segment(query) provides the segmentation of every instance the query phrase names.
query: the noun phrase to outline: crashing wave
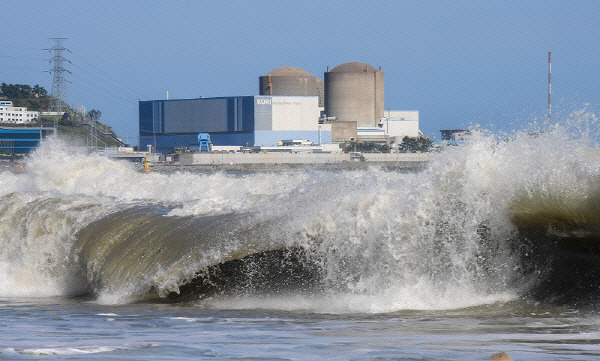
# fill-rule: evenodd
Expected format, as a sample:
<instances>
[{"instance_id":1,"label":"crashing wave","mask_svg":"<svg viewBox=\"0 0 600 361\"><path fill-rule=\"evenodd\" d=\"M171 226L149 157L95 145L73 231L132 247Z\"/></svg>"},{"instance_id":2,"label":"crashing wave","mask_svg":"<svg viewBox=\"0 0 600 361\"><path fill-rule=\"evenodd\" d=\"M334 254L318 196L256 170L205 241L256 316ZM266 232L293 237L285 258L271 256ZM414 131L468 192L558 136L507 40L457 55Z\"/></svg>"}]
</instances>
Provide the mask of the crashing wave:
<instances>
[{"instance_id":1,"label":"crashing wave","mask_svg":"<svg viewBox=\"0 0 600 361\"><path fill-rule=\"evenodd\" d=\"M374 168L357 170L294 170L260 173L203 173L140 174L132 165L88 154L55 140L46 141L27 161L24 174L3 173L0 182L0 270L0 296L91 296L102 302L129 302L147 299L181 299L205 302L216 307L239 307L238 299L247 297L247 307L256 307L257 296L265 307L277 307L264 299L286 300L287 307L333 312L388 312L410 308L419 309L456 308L526 297L548 300L596 300L599 276L597 270L600 153L584 135L573 135L570 128L559 127L540 133L519 132L507 139L477 132L467 144L450 148L434 156L427 169L414 174Z\"/></svg>"}]
</instances>

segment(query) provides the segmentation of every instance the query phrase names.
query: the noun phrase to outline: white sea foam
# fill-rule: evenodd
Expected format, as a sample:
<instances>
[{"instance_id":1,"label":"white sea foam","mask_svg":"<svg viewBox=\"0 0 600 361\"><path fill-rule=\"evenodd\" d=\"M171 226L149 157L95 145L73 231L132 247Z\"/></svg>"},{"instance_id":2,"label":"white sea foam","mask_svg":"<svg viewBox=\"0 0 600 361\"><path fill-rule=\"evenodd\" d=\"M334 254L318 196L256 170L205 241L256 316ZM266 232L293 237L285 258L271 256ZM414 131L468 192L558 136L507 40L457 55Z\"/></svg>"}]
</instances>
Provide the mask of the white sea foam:
<instances>
[{"instance_id":1,"label":"white sea foam","mask_svg":"<svg viewBox=\"0 0 600 361\"><path fill-rule=\"evenodd\" d=\"M5 349L11 353L16 353L35 356L66 356L79 355L103 353L125 350L129 350L150 347L157 347L159 344L142 344L140 345L135 344L131 345L108 345L104 346L92 345L87 346L55 347L30 348L24 349Z\"/></svg>"},{"instance_id":2,"label":"white sea foam","mask_svg":"<svg viewBox=\"0 0 600 361\"><path fill-rule=\"evenodd\" d=\"M572 124L533 134L524 131L505 137L476 132L472 140L459 147L450 147L434 157L428 169L418 173L400 173L374 168L365 170L268 172L243 175L220 172L205 174L180 173L166 174L141 174L131 164L86 154L57 140L46 141L28 160L23 174L2 173L0 180L0 296L42 296L78 294L85 291L89 281L71 255L77 232L99 218L119 210L138 205L160 205L169 208L168 216L175 217L227 214L250 214L246 224L231 224L231 234L223 235L225 246L202 259L215 261L232 252L244 242L245 228L260 225L262 242L275 248L300 246L309 249L314 261L320 264L328 290L325 296L303 295L267 299L251 296L237 300L229 299L212 300L214 307L304 309L328 312L390 312L401 309L446 309L507 300L518 296L528 285L526 278L515 283L514 257L506 241L517 232L511 220L515 199L532 196L578 201L595 194L600 173L600 156L587 134L574 134ZM103 303L122 303L134 301L148 288L171 290L198 270L199 260L180 259L177 269L159 269L144 277L144 285L131 285L124 281L121 291L100 293L99 301ZM585 117L587 127L595 118L586 113Z\"/></svg>"},{"instance_id":3,"label":"white sea foam","mask_svg":"<svg viewBox=\"0 0 600 361\"><path fill-rule=\"evenodd\" d=\"M77 347L47 348L25 349L17 352L28 355L39 356L65 356L81 354L91 354L109 352L124 348L104 346L90 346L86 347Z\"/></svg>"},{"instance_id":4,"label":"white sea foam","mask_svg":"<svg viewBox=\"0 0 600 361\"><path fill-rule=\"evenodd\" d=\"M213 298L198 304L203 307L222 309L264 309L286 311L302 311L314 313L328 313L332 314L345 313L364 313L371 314L395 312L401 310L444 310L465 308L501 302L507 302L515 299L516 295L511 293L503 293L483 295L475 291L466 291L458 288L451 294L441 294L434 290L412 289L402 288L389 291L379 295L365 294L349 294L339 293L329 296L292 295L284 296L248 296L225 298Z\"/></svg>"}]
</instances>

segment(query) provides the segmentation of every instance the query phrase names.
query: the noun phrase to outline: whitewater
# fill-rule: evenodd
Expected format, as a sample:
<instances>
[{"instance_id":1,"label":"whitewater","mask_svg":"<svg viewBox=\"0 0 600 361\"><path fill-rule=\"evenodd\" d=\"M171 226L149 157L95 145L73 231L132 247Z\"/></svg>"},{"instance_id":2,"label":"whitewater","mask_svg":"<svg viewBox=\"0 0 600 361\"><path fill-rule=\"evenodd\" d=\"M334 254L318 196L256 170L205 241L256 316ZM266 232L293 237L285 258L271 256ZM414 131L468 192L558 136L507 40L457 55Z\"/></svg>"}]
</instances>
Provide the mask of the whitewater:
<instances>
[{"instance_id":1,"label":"whitewater","mask_svg":"<svg viewBox=\"0 0 600 361\"><path fill-rule=\"evenodd\" d=\"M585 359L599 355L600 332L597 314L600 279L600 151L594 138L597 122L594 115L583 110L552 129L519 131L501 135L475 129L469 142L434 154L426 169L419 171L390 170L375 166L363 169L297 169L270 171L187 171L142 173L136 164L114 160L70 146L60 139L48 139L25 160L23 173L0 172L0 357L11 359L89 359L201 358L234 359L398 359L465 360L487 359L495 351L509 351L514 359Z\"/></svg>"}]
</instances>

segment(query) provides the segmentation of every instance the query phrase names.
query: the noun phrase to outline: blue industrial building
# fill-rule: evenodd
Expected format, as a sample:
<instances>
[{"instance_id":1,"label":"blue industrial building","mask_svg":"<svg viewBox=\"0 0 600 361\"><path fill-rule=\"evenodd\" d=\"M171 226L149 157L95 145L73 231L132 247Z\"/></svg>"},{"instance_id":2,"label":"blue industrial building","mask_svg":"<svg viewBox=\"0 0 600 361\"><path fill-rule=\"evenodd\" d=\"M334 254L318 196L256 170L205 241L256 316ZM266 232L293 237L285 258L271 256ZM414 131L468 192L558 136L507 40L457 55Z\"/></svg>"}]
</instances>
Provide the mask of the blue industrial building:
<instances>
[{"instance_id":1,"label":"blue industrial building","mask_svg":"<svg viewBox=\"0 0 600 361\"><path fill-rule=\"evenodd\" d=\"M318 96L238 96L236 97L224 97L189 99L139 101L139 118L140 148L145 149L150 145L158 152L169 152L176 148L187 148L194 149L198 147L198 133L209 133L214 146L272 146L285 139L303 139L318 143L331 143L331 133L330 128L324 129L319 125L320 110L318 106Z\"/></svg>"},{"instance_id":2,"label":"blue industrial building","mask_svg":"<svg viewBox=\"0 0 600 361\"><path fill-rule=\"evenodd\" d=\"M27 154L38 146L40 142L50 134L54 134L55 128L40 128L18 127L0 127L0 154L17 155Z\"/></svg>"}]
</instances>

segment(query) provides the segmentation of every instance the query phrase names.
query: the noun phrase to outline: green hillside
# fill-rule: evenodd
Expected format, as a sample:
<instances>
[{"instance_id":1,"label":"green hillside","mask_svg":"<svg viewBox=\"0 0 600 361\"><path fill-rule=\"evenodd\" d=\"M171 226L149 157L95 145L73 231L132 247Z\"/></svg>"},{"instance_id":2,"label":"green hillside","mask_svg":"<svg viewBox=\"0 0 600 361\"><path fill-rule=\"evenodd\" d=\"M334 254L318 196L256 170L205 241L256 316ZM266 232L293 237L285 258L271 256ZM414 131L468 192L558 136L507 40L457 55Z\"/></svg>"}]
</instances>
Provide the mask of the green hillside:
<instances>
[{"instance_id":1,"label":"green hillside","mask_svg":"<svg viewBox=\"0 0 600 361\"><path fill-rule=\"evenodd\" d=\"M58 123L57 133L59 137L67 140L71 144L83 146L112 147L121 146L124 144L118 140L116 135L109 126L99 122L96 122L96 132L91 131L91 123L73 122L69 122L67 123L62 121Z\"/></svg>"},{"instance_id":2,"label":"green hillside","mask_svg":"<svg viewBox=\"0 0 600 361\"><path fill-rule=\"evenodd\" d=\"M99 121L101 114L99 110L93 109L85 114L76 111L67 104L63 104L68 110L64 116L40 116L39 122L22 125L29 127L50 126L57 124L58 127L57 132L60 137L65 139L71 144L86 146L111 147L119 146L123 145L111 127ZM12 101L15 107L25 107L29 110L43 112L49 110L51 98L46 90L42 87L38 85L33 86L21 84L12 84L0 83L0 100L8 100ZM6 126L13 127L17 125L13 124L4 124L0 123L0 126Z\"/></svg>"}]
</instances>

